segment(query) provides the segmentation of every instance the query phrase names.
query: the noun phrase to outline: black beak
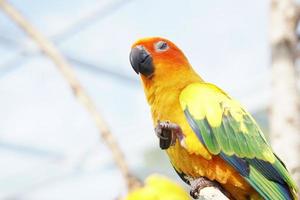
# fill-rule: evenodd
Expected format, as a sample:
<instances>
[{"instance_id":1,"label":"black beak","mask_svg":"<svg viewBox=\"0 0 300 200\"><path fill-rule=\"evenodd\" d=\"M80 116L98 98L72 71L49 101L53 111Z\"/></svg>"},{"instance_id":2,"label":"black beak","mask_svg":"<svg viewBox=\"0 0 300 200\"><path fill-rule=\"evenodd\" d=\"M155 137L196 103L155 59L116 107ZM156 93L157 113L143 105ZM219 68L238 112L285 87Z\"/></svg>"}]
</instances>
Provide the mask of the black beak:
<instances>
[{"instance_id":1,"label":"black beak","mask_svg":"<svg viewBox=\"0 0 300 200\"><path fill-rule=\"evenodd\" d=\"M140 73L147 77L151 76L153 74L154 70L154 69L151 56L143 46L138 46L134 48L133 48L130 53L130 62L135 72L138 74Z\"/></svg>"}]
</instances>

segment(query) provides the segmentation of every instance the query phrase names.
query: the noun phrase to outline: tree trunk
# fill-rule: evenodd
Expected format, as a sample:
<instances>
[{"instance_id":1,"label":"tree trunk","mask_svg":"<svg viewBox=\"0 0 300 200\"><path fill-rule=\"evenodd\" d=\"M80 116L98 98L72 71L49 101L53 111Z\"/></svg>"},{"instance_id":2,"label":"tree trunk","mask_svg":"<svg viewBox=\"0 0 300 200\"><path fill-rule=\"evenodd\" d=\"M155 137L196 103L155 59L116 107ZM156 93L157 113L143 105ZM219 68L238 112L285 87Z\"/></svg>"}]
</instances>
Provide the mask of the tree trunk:
<instances>
[{"instance_id":1,"label":"tree trunk","mask_svg":"<svg viewBox=\"0 0 300 200\"><path fill-rule=\"evenodd\" d=\"M298 22L298 9L296 4L291 0L271 0L271 14L270 39L272 55L272 67L271 71L272 75L272 82L270 108L270 137L273 148L276 153L284 162L292 173L298 185L300 185L300 173L299 169L300 163L300 103L299 92L297 86L297 77L295 64L296 56L296 50L297 40L296 29Z\"/></svg>"}]
</instances>

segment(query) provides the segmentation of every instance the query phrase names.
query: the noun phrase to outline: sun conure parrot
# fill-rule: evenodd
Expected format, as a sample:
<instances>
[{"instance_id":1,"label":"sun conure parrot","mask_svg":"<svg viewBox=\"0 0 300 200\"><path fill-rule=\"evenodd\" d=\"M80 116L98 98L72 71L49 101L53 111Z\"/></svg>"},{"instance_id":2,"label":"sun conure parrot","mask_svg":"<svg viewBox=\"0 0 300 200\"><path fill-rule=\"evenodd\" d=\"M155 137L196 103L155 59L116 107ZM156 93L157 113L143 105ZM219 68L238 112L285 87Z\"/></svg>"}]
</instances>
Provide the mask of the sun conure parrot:
<instances>
[{"instance_id":1,"label":"sun conure parrot","mask_svg":"<svg viewBox=\"0 0 300 200\"><path fill-rule=\"evenodd\" d=\"M145 183L143 187L137 189L130 192L129 193L123 200L190 200L190 198L187 192L179 185L167 178L163 176L155 174L151 174L145 181Z\"/></svg>"},{"instance_id":2,"label":"sun conure parrot","mask_svg":"<svg viewBox=\"0 0 300 200\"><path fill-rule=\"evenodd\" d=\"M172 164L176 171L184 181L192 186L191 195L197 197L197 188L203 188L211 182L217 182L223 189L229 193L230 198L239 200L248 199L257 199L278 200L297 199L297 186L291 178L283 162L273 152L259 127L253 118L240 104L221 89L215 85L204 81L193 69L191 65L181 50L169 40L157 37L138 40L133 44L130 55L130 62L136 73L140 75L147 100L150 105L156 133L160 138L160 147L166 150Z\"/></svg>"}]
</instances>

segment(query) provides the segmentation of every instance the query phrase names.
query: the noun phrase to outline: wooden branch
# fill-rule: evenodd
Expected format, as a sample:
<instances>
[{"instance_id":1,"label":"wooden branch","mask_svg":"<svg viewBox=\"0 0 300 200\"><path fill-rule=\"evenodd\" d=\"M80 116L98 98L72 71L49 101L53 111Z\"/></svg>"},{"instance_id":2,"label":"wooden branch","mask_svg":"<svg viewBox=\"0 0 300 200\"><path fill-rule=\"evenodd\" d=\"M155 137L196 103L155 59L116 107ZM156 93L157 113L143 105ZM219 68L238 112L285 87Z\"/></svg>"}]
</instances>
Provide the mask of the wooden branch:
<instances>
[{"instance_id":1,"label":"wooden branch","mask_svg":"<svg viewBox=\"0 0 300 200\"><path fill-rule=\"evenodd\" d=\"M222 187L221 184L216 181L209 180L208 178L204 177L199 177L196 179L189 179L190 187L190 196L194 198L195 199L201 199L205 200L210 199L218 199L227 200L231 198L231 194Z\"/></svg>"},{"instance_id":2,"label":"wooden branch","mask_svg":"<svg viewBox=\"0 0 300 200\"><path fill-rule=\"evenodd\" d=\"M215 187L205 187L207 188L203 188L201 191L198 199L203 200L229 200L229 198L222 192L217 188Z\"/></svg>"},{"instance_id":3,"label":"wooden branch","mask_svg":"<svg viewBox=\"0 0 300 200\"><path fill-rule=\"evenodd\" d=\"M272 145L275 151L291 171L295 171L300 165L300 158L299 154L300 150L300 103L299 92L297 86L297 76L295 64L296 54L296 48L298 40L296 33L296 30L299 19L299 8L293 0L271 0L271 13L270 20L271 24L270 37L270 42L272 53L272 66L271 70L272 76L271 99L270 104L271 104L269 116L270 118L270 137ZM300 186L300 173L294 173L293 177Z\"/></svg>"},{"instance_id":4,"label":"wooden branch","mask_svg":"<svg viewBox=\"0 0 300 200\"><path fill-rule=\"evenodd\" d=\"M99 131L101 137L111 151L113 158L121 172L124 179L126 181L127 187L130 190L141 185L140 181L132 175L126 162L124 156L111 132L108 127L105 121L97 110L96 106L92 100L82 87L70 65L55 46L27 20L22 16L23 15L5 0L0 0L0 6L5 13L36 43L46 56L47 56L54 62L58 69L69 84L75 96L82 104L90 114L94 120L97 127Z\"/></svg>"}]
</instances>

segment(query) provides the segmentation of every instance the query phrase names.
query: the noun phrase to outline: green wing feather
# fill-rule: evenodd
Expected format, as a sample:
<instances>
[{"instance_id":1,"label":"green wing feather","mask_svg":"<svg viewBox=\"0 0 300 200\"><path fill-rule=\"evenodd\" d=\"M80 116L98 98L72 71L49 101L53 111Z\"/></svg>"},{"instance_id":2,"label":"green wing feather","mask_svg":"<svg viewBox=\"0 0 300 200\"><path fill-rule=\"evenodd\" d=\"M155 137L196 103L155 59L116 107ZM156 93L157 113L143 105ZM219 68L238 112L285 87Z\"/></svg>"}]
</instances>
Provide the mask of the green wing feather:
<instances>
[{"instance_id":1,"label":"green wing feather","mask_svg":"<svg viewBox=\"0 0 300 200\"><path fill-rule=\"evenodd\" d=\"M205 83L193 83L185 88L180 95L180 103L188 121L199 139L212 154L219 155L236 169L265 199L296 199L297 188L286 169L282 163L273 152L262 132L251 115L242 108L241 105L231 98L219 88L211 84Z\"/></svg>"}]
</instances>

